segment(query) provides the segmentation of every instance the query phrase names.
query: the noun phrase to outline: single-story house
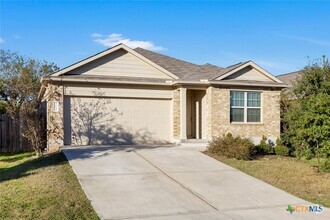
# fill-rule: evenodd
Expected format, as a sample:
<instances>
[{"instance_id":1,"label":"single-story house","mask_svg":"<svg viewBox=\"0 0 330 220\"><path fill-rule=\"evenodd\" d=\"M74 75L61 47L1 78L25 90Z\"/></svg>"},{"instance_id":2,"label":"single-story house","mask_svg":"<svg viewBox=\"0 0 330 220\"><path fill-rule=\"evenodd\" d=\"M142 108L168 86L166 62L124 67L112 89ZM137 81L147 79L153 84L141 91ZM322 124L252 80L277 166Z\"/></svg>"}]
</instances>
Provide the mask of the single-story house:
<instances>
[{"instance_id":1,"label":"single-story house","mask_svg":"<svg viewBox=\"0 0 330 220\"><path fill-rule=\"evenodd\" d=\"M280 136L280 91L287 86L282 81L275 77L252 61L238 63L224 68L210 64L199 65L174 58L140 48L131 49L124 44L120 44L69 66L47 77L42 79L42 86L39 96L47 105L48 148L50 149L65 145L131 144L142 144L181 143L187 141L211 140L215 136L223 135L229 132L235 135L239 135L250 138L258 143L263 135L273 141Z\"/></svg>"}]
</instances>

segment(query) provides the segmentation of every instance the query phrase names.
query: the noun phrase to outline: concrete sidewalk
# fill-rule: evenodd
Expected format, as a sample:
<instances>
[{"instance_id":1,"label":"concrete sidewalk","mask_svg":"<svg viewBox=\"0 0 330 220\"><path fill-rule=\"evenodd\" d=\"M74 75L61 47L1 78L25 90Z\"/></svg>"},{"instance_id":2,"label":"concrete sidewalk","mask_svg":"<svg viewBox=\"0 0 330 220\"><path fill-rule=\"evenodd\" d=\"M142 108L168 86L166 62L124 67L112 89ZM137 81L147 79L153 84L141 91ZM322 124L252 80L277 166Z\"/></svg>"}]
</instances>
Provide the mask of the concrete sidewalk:
<instances>
[{"instance_id":1,"label":"concrete sidewalk","mask_svg":"<svg viewBox=\"0 0 330 220\"><path fill-rule=\"evenodd\" d=\"M291 215L286 209L288 205L308 205L309 203L239 171L192 149L185 149L178 147L165 147L143 146L138 147L124 146L119 147L103 146L98 147L64 148L63 151L67 157L79 181L98 215L103 219L330 219L330 215L328 209L321 214L295 212Z\"/></svg>"}]
</instances>

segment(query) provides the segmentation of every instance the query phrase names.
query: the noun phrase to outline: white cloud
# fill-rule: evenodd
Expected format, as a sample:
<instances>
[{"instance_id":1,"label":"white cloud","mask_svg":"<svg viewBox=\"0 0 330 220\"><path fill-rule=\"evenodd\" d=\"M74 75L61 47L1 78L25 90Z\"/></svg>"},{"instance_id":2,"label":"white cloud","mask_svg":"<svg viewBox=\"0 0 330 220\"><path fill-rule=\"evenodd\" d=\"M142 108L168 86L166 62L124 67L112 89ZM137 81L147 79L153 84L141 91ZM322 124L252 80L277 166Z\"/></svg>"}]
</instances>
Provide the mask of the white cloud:
<instances>
[{"instance_id":1,"label":"white cloud","mask_svg":"<svg viewBox=\"0 0 330 220\"><path fill-rule=\"evenodd\" d=\"M122 43L132 48L140 47L148 50L159 51L165 50L166 49L160 46L156 46L153 42L149 41L146 41L132 40L128 38L125 38L120 34L113 33L107 36L103 36L102 34L98 34L96 33L91 35L95 38L94 41L104 46L111 47L112 47L118 44Z\"/></svg>"},{"instance_id":2,"label":"white cloud","mask_svg":"<svg viewBox=\"0 0 330 220\"><path fill-rule=\"evenodd\" d=\"M91 37L98 38L103 36L103 35L98 33L94 33L90 35L93 36Z\"/></svg>"},{"instance_id":3,"label":"white cloud","mask_svg":"<svg viewBox=\"0 0 330 220\"><path fill-rule=\"evenodd\" d=\"M5 43L4 39L0 37L0 44L1 44Z\"/></svg>"},{"instance_id":4,"label":"white cloud","mask_svg":"<svg viewBox=\"0 0 330 220\"><path fill-rule=\"evenodd\" d=\"M324 46L330 46L330 41L326 40L322 40L318 39L310 38L295 36L287 35L278 34L278 36L281 36L279 37L295 40L297 40L313 44Z\"/></svg>"}]
</instances>

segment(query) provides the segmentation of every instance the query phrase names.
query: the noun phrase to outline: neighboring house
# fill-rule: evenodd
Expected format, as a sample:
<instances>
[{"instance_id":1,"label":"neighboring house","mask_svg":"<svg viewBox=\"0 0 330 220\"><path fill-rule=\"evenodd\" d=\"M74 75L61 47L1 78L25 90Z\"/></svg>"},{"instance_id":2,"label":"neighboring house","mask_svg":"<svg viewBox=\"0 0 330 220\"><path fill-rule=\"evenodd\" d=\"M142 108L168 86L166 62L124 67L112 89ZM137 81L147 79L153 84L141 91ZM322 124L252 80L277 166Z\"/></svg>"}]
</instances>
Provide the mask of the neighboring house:
<instances>
[{"instance_id":1,"label":"neighboring house","mask_svg":"<svg viewBox=\"0 0 330 220\"><path fill-rule=\"evenodd\" d=\"M301 75L301 71L295 71L297 72L285 73L287 74L278 75L277 78L283 82L288 85L289 88L292 88L294 84L299 79Z\"/></svg>"},{"instance_id":2,"label":"neighboring house","mask_svg":"<svg viewBox=\"0 0 330 220\"><path fill-rule=\"evenodd\" d=\"M132 49L124 45L120 44L65 68L50 76L42 79L42 88L39 95L42 100L47 101L47 114L49 135L48 140L48 148L54 148L64 145L164 143L177 143L184 142L188 139L195 139L210 140L214 136L224 135L229 132L250 138L256 142L264 135L273 141L280 136L280 108L279 104L280 92L287 85L251 61L243 62L224 68L209 64L199 65L177 59L139 48Z\"/></svg>"}]
</instances>

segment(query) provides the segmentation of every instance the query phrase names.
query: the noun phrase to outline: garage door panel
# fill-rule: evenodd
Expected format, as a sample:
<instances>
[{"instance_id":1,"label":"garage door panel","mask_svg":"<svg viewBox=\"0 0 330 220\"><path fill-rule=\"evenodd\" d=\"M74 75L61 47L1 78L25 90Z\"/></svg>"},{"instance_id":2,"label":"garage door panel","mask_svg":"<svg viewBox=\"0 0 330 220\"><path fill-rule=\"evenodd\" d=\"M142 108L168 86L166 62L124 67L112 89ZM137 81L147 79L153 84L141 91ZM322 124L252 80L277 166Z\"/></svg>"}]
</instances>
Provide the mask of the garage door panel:
<instances>
[{"instance_id":1,"label":"garage door panel","mask_svg":"<svg viewBox=\"0 0 330 220\"><path fill-rule=\"evenodd\" d=\"M71 124L64 126L70 126L71 128L65 128L66 141L70 135L71 143L65 144L77 145L112 144L169 143L171 142L170 131L170 104L171 100L149 99L111 98L98 98L76 97L70 97L70 104Z\"/></svg>"}]
</instances>

